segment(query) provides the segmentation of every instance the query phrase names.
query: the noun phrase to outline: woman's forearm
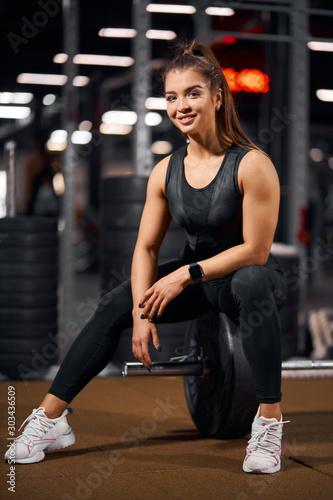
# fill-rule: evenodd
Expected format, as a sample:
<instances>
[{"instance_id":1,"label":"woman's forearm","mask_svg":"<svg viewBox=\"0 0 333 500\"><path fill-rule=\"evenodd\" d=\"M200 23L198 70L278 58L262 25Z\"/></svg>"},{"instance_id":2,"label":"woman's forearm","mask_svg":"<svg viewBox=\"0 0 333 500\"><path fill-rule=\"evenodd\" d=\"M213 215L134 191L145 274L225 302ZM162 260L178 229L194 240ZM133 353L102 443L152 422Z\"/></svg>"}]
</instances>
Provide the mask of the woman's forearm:
<instances>
[{"instance_id":1,"label":"woman's forearm","mask_svg":"<svg viewBox=\"0 0 333 500\"><path fill-rule=\"evenodd\" d=\"M133 254L131 274L131 282L133 302L133 321L140 319L141 311L138 305L142 296L152 285L156 281L157 275L158 254L154 250L150 250L147 248L141 247L137 245Z\"/></svg>"},{"instance_id":2,"label":"woman's forearm","mask_svg":"<svg viewBox=\"0 0 333 500\"><path fill-rule=\"evenodd\" d=\"M267 260L269 253L264 248L256 249L245 243L243 243L222 252L211 258L198 262L202 268L204 276L202 281L206 281L226 276L243 267L255 265L264 265Z\"/></svg>"}]
</instances>

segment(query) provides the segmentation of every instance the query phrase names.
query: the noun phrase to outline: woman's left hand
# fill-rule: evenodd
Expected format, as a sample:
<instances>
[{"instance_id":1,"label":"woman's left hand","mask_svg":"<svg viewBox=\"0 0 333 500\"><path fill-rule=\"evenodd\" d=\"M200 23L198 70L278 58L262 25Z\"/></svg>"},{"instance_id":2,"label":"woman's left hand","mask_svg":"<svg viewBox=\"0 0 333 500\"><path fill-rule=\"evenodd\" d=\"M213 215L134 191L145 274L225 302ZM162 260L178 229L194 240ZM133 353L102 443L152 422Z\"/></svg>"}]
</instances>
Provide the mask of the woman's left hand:
<instances>
[{"instance_id":1,"label":"woman's left hand","mask_svg":"<svg viewBox=\"0 0 333 500\"><path fill-rule=\"evenodd\" d=\"M148 316L148 320L152 320L156 314L157 319L161 316L169 302L175 298L191 281L186 265L184 266L157 281L154 285L147 290L140 300L140 306L143 310L144 317Z\"/></svg>"}]
</instances>

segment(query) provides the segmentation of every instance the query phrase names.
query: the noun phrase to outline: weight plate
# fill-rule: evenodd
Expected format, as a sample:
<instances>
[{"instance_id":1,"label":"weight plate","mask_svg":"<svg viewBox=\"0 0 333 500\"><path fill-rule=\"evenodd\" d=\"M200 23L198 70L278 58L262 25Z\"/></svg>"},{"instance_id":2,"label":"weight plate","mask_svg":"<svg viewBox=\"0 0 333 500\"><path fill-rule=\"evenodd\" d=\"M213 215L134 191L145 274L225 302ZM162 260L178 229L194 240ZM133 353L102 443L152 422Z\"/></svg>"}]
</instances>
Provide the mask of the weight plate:
<instances>
[{"instance_id":1,"label":"weight plate","mask_svg":"<svg viewBox=\"0 0 333 500\"><path fill-rule=\"evenodd\" d=\"M100 215L101 227L113 228L126 229L138 229L144 205L143 202L139 203L135 202L129 203L123 203L119 202L109 202L101 206Z\"/></svg>"},{"instance_id":2,"label":"weight plate","mask_svg":"<svg viewBox=\"0 0 333 500\"><path fill-rule=\"evenodd\" d=\"M22 338L29 337L48 337L48 335L57 335L58 327L56 322L48 323L32 323L10 322L0 322L0 337L7 337L5 338L18 337Z\"/></svg>"},{"instance_id":3,"label":"weight plate","mask_svg":"<svg viewBox=\"0 0 333 500\"><path fill-rule=\"evenodd\" d=\"M119 177L113 177L103 178L100 183L100 198L101 202L108 201L145 201L148 177L133 176Z\"/></svg>"},{"instance_id":4,"label":"weight plate","mask_svg":"<svg viewBox=\"0 0 333 500\"><path fill-rule=\"evenodd\" d=\"M16 293L12 293L8 292L6 293L0 293L0 307L16 308L45 307L56 307L58 302L58 298L56 293Z\"/></svg>"},{"instance_id":5,"label":"weight plate","mask_svg":"<svg viewBox=\"0 0 333 500\"><path fill-rule=\"evenodd\" d=\"M51 322L56 321L57 317L57 312L56 308L16 308L8 307L10 308L0 307L0 322L25 322L29 323L34 322Z\"/></svg>"},{"instance_id":6,"label":"weight plate","mask_svg":"<svg viewBox=\"0 0 333 500\"><path fill-rule=\"evenodd\" d=\"M57 264L42 264L36 263L32 264L28 263L20 263L0 263L0 277L36 277L40 276L43 277L50 276L54 277L58 276L59 268Z\"/></svg>"},{"instance_id":7,"label":"weight plate","mask_svg":"<svg viewBox=\"0 0 333 500\"><path fill-rule=\"evenodd\" d=\"M4 247L10 246L13 247L22 247L26 248L37 247L54 247L58 245L58 235L55 233L0 233L0 244Z\"/></svg>"},{"instance_id":8,"label":"weight plate","mask_svg":"<svg viewBox=\"0 0 333 500\"><path fill-rule=\"evenodd\" d=\"M201 433L209 437L226 439L243 437L250 432L253 419L258 407L254 390L251 372L242 349L239 330L233 322L224 314L211 309L206 315L191 322L185 337L185 346L190 346L191 352L191 359L195 360L202 347L203 357L209 359L209 373L208 377L188 376L184 377L185 395L190 413L195 424Z\"/></svg>"},{"instance_id":9,"label":"weight plate","mask_svg":"<svg viewBox=\"0 0 333 500\"><path fill-rule=\"evenodd\" d=\"M51 340L44 338L35 337L35 338L29 337L31 338L23 338L19 339L15 338L0 338L0 353L30 353L32 349L36 349L38 352L42 352L43 347L49 344L51 344ZM54 342L53 345L57 345Z\"/></svg>"},{"instance_id":10,"label":"weight plate","mask_svg":"<svg viewBox=\"0 0 333 500\"><path fill-rule=\"evenodd\" d=\"M43 263L56 264L58 260L58 253L56 249L42 249L30 248L26 249L20 248L20 249L13 247L7 247L5 248L0 248L0 261L9 263L13 262L24 263Z\"/></svg>"},{"instance_id":11,"label":"weight plate","mask_svg":"<svg viewBox=\"0 0 333 500\"><path fill-rule=\"evenodd\" d=\"M58 221L56 218L46 217L39 217L19 216L14 217L7 217L0 219L0 233L24 232L33 233L35 232L40 233L57 233L58 227Z\"/></svg>"},{"instance_id":12,"label":"weight plate","mask_svg":"<svg viewBox=\"0 0 333 500\"><path fill-rule=\"evenodd\" d=\"M7 277L0 280L0 292L51 292L55 293L57 290L58 283L57 279L52 278L40 279L42 278L37 279L11 278Z\"/></svg>"}]
</instances>

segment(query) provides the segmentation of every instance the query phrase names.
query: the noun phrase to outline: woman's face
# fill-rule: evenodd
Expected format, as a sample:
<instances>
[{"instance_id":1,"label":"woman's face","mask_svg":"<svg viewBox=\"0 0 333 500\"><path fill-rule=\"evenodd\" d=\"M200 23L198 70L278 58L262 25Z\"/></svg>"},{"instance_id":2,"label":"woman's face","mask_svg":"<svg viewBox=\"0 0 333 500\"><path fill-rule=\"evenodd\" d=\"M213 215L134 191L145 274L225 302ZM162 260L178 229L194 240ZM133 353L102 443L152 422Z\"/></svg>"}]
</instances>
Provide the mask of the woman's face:
<instances>
[{"instance_id":1,"label":"woman's face","mask_svg":"<svg viewBox=\"0 0 333 500\"><path fill-rule=\"evenodd\" d=\"M167 112L170 119L181 132L188 135L193 135L211 133L215 133L216 108L221 105L221 92L219 89L213 96L210 90L209 84L200 72L190 69L179 71L171 71L167 74L165 82L165 95L167 102Z\"/></svg>"}]
</instances>

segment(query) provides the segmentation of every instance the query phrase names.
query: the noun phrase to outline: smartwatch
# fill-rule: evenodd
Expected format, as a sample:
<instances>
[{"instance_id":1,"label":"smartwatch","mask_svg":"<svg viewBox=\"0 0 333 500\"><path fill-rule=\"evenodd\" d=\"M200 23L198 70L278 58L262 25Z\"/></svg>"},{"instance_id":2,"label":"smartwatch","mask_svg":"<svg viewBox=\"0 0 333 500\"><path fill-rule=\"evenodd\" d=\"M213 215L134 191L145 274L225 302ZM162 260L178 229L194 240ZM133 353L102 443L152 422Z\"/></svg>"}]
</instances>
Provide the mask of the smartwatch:
<instances>
[{"instance_id":1,"label":"smartwatch","mask_svg":"<svg viewBox=\"0 0 333 500\"><path fill-rule=\"evenodd\" d=\"M190 278L193 280L195 284L198 284L202 282L203 274L201 266L197 263L191 263L189 266L188 271L189 269Z\"/></svg>"}]
</instances>

